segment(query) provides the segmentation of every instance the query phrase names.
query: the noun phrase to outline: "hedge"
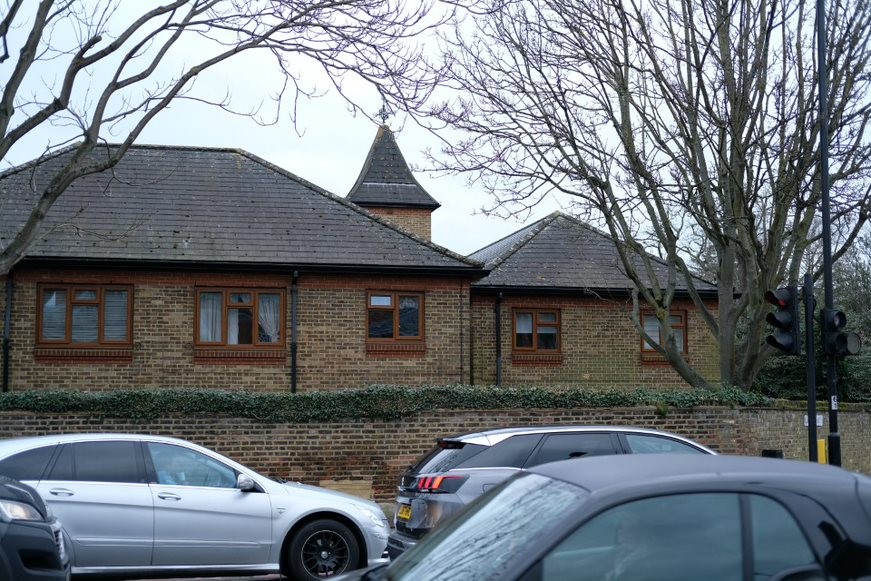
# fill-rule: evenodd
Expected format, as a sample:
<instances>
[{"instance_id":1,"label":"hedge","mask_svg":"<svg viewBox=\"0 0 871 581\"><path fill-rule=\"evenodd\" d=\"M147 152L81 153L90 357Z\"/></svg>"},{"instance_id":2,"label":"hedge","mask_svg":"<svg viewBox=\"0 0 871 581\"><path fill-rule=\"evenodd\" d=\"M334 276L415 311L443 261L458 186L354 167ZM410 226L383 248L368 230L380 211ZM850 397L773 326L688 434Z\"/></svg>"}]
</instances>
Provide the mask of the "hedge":
<instances>
[{"instance_id":1,"label":"hedge","mask_svg":"<svg viewBox=\"0 0 871 581\"><path fill-rule=\"evenodd\" d=\"M458 385L413 387L382 385L359 389L299 393L258 393L232 390L164 389L98 391L52 390L32 390L0 394L0 411L23 411L45 413L79 412L106 417L147 420L167 415L217 414L255 419L260 421L297 423L341 420L351 418L381 420L398 419L414 413L439 409L607 408L612 407L654 406L660 415L666 415L669 408L687 409L699 406L722 405L733 407L769 407L773 400L765 395L732 388L709 390L659 390L642 388L630 390L575 388L554 390L538 387L499 388Z\"/></svg>"}]
</instances>

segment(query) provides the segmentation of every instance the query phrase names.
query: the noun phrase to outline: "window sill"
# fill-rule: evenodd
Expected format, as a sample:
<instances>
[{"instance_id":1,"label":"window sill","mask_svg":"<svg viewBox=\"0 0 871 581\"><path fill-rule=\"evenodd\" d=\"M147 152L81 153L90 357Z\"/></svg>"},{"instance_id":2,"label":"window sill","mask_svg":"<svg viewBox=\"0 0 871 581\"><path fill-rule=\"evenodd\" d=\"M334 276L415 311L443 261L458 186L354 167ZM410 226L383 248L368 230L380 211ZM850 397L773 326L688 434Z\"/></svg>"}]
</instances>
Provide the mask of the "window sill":
<instances>
[{"instance_id":1,"label":"window sill","mask_svg":"<svg viewBox=\"0 0 871 581\"><path fill-rule=\"evenodd\" d=\"M667 358L657 352L641 352L640 359L642 365L657 366L671 366ZM687 357L686 352L682 356Z\"/></svg>"},{"instance_id":2,"label":"window sill","mask_svg":"<svg viewBox=\"0 0 871 581\"><path fill-rule=\"evenodd\" d=\"M563 355L560 353L515 353L512 354L512 362L514 365L545 366L560 366L563 362Z\"/></svg>"},{"instance_id":3,"label":"window sill","mask_svg":"<svg viewBox=\"0 0 871 581\"><path fill-rule=\"evenodd\" d=\"M90 348L60 346L54 347L39 346L34 348L34 358L37 363L131 363L133 359L133 347L88 347Z\"/></svg>"},{"instance_id":4,"label":"window sill","mask_svg":"<svg viewBox=\"0 0 871 581\"><path fill-rule=\"evenodd\" d=\"M424 342L406 343L392 343L366 342L366 352L367 356L372 357L398 358L405 357L423 357L426 352L426 345Z\"/></svg>"},{"instance_id":5,"label":"window sill","mask_svg":"<svg viewBox=\"0 0 871 581\"><path fill-rule=\"evenodd\" d=\"M199 364L224 365L265 365L282 366L286 364L287 354L286 349L266 349L258 348L241 350L237 349L206 347L194 347L194 363Z\"/></svg>"}]
</instances>

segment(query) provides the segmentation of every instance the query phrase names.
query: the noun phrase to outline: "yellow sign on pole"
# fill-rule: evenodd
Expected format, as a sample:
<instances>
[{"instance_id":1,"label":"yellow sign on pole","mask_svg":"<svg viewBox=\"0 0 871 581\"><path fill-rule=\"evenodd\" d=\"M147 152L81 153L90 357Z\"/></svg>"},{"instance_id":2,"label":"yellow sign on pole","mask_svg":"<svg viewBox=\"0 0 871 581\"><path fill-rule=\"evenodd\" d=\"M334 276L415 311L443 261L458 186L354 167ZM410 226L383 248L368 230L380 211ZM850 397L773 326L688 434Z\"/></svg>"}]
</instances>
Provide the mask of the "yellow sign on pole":
<instances>
[{"instance_id":1,"label":"yellow sign on pole","mask_svg":"<svg viewBox=\"0 0 871 581\"><path fill-rule=\"evenodd\" d=\"M817 439L818 459L818 463L824 464L828 464L828 458L827 441L825 438Z\"/></svg>"}]
</instances>

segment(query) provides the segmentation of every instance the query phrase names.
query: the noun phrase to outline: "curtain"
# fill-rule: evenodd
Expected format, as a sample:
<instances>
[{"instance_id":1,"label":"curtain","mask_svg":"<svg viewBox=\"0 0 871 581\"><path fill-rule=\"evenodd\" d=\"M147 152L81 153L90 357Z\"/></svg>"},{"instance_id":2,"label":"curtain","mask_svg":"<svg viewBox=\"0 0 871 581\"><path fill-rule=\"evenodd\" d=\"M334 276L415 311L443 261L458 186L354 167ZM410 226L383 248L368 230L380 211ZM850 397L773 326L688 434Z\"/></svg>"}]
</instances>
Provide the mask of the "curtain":
<instances>
[{"instance_id":1,"label":"curtain","mask_svg":"<svg viewBox=\"0 0 871 581\"><path fill-rule=\"evenodd\" d=\"M259 341L265 343L276 343L280 341L280 322L281 318L280 305L280 295L276 294L260 294L258 305L258 329Z\"/></svg>"},{"instance_id":2,"label":"curtain","mask_svg":"<svg viewBox=\"0 0 871 581\"><path fill-rule=\"evenodd\" d=\"M419 299L416 297L401 297L399 301L399 324L400 322L399 335L402 337L416 337L420 336L420 310Z\"/></svg>"},{"instance_id":3,"label":"curtain","mask_svg":"<svg viewBox=\"0 0 871 581\"><path fill-rule=\"evenodd\" d=\"M228 313L228 344L235 345L239 344L239 309L231 309Z\"/></svg>"},{"instance_id":4,"label":"curtain","mask_svg":"<svg viewBox=\"0 0 871 581\"><path fill-rule=\"evenodd\" d=\"M199 339L203 342L207 342L218 343L222 341L222 293L200 293L199 297L200 301L199 324Z\"/></svg>"}]
</instances>

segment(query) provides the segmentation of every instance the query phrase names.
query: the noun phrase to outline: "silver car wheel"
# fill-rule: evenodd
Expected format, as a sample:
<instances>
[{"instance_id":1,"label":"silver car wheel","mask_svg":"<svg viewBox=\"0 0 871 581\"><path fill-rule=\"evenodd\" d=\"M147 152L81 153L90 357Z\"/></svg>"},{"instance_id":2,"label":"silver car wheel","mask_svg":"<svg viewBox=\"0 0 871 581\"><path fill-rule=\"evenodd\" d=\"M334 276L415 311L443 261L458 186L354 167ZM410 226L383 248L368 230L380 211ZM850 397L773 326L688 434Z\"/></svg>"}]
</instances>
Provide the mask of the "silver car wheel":
<instances>
[{"instance_id":1,"label":"silver car wheel","mask_svg":"<svg viewBox=\"0 0 871 581\"><path fill-rule=\"evenodd\" d=\"M318 579L332 577L357 566L359 558L358 544L352 532L344 524L330 520L320 520L310 523L301 529L292 543L290 555L290 567L297 579Z\"/></svg>"}]
</instances>

